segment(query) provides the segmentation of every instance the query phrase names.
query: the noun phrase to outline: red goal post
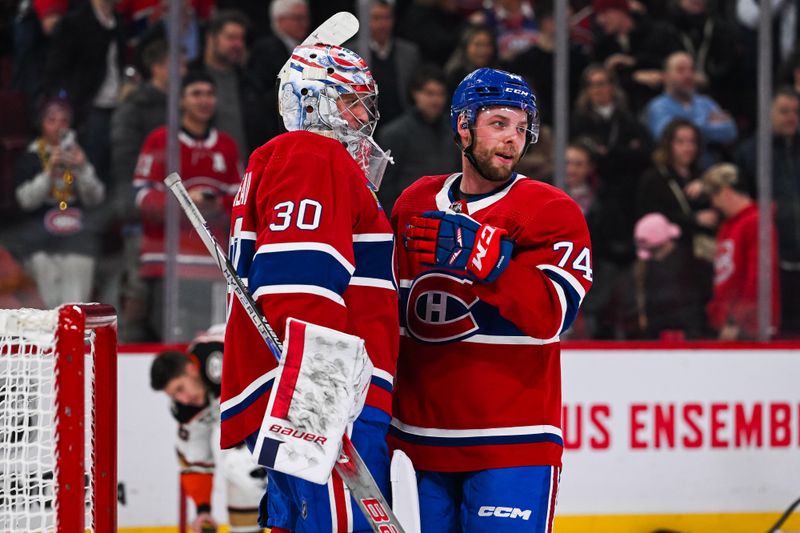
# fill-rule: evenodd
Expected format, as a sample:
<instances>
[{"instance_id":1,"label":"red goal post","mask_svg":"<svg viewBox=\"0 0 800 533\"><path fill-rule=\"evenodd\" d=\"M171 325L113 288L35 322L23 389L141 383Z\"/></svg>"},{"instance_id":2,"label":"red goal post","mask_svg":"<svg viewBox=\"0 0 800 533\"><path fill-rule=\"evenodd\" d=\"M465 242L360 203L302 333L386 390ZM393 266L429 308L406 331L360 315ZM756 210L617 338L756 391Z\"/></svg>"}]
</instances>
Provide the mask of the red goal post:
<instances>
[{"instance_id":1,"label":"red goal post","mask_svg":"<svg viewBox=\"0 0 800 533\"><path fill-rule=\"evenodd\" d=\"M0 310L0 531L116 532L117 376L117 319L113 306L98 304L68 304L54 310Z\"/></svg>"}]
</instances>

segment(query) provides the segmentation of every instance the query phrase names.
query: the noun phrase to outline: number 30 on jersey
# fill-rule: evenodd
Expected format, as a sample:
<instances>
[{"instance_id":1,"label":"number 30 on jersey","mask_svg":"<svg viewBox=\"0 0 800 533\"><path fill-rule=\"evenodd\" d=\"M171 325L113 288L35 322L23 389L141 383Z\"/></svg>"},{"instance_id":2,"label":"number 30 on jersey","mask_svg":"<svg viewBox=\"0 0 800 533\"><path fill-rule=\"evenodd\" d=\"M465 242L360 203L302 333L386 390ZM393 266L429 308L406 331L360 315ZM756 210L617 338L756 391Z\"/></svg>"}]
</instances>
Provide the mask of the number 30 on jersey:
<instances>
[{"instance_id":1,"label":"number 30 on jersey","mask_svg":"<svg viewBox=\"0 0 800 533\"><path fill-rule=\"evenodd\" d=\"M269 225L269 229L276 232L284 231L290 227L293 223L298 229L305 230L313 230L319 227L322 211L322 206L318 201L310 199L303 199L296 204L294 201L287 201L276 204L273 209L276 220Z\"/></svg>"}]
</instances>

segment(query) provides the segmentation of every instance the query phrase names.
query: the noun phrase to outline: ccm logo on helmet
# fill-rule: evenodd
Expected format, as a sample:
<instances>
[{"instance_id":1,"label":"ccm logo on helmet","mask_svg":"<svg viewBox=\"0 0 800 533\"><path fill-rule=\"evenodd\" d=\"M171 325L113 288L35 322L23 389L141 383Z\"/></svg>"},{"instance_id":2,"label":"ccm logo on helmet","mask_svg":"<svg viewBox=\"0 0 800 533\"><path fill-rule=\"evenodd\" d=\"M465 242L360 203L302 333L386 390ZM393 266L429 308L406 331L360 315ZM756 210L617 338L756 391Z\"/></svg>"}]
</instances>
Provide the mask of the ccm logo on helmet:
<instances>
[{"instance_id":1,"label":"ccm logo on helmet","mask_svg":"<svg viewBox=\"0 0 800 533\"><path fill-rule=\"evenodd\" d=\"M510 87L506 87L504 92L509 92L520 95L527 96L529 95L529 92L524 90Z\"/></svg>"},{"instance_id":2,"label":"ccm logo on helmet","mask_svg":"<svg viewBox=\"0 0 800 533\"><path fill-rule=\"evenodd\" d=\"M511 519L521 518L526 521L530 519L532 512L531 510L522 510L518 508L506 507L485 506L481 506L478 511L478 515L482 517L489 517L491 516L501 518L513 518Z\"/></svg>"}]
</instances>

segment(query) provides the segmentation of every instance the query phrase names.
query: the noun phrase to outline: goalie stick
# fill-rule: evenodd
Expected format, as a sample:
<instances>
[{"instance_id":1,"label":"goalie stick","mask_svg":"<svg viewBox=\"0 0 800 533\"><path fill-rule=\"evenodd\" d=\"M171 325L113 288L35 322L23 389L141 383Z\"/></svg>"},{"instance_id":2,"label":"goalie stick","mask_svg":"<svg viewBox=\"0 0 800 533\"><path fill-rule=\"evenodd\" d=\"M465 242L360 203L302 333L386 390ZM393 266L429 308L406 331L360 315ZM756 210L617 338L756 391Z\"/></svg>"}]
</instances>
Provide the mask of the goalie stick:
<instances>
[{"instance_id":1,"label":"goalie stick","mask_svg":"<svg viewBox=\"0 0 800 533\"><path fill-rule=\"evenodd\" d=\"M305 45L318 44L341 45L358 32L359 26L359 21L354 15L346 11L342 11L335 14L330 17L312 32L301 44Z\"/></svg>"},{"instance_id":2,"label":"goalie stick","mask_svg":"<svg viewBox=\"0 0 800 533\"><path fill-rule=\"evenodd\" d=\"M270 325L258 310L252 297L208 227L204 218L190 197L178 173L172 173L163 181L172 192L198 235L224 275L229 286L238 299L275 358L279 360L281 356L281 342ZM375 533L405 533L399 521L381 493L368 469L346 433L343 438L340 457L336 464L335 469L346 485Z\"/></svg>"}]
</instances>

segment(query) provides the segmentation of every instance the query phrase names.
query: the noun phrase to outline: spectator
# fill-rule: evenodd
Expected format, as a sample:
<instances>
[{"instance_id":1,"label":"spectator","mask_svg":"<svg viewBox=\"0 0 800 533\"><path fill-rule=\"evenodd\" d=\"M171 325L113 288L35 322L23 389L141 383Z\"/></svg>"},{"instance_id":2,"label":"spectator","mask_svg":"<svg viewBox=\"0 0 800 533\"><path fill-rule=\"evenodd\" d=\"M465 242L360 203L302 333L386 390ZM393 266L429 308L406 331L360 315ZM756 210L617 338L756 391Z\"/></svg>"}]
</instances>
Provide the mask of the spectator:
<instances>
[{"instance_id":1,"label":"spectator","mask_svg":"<svg viewBox=\"0 0 800 533\"><path fill-rule=\"evenodd\" d=\"M212 17L206 36L205 50L202 61L189 64L189 70L203 70L214 80L218 97L218 105L214 123L217 128L234 138L239 153L248 153L268 140L269 129L267 107L264 90L260 83L244 68L247 57L246 39L248 22L242 14L236 11L220 11Z\"/></svg>"},{"instance_id":2,"label":"spectator","mask_svg":"<svg viewBox=\"0 0 800 533\"><path fill-rule=\"evenodd\" d=\"M540 11L541 0L535 3L536 10L535 14L529 0L487 0L482 9L471 16L469 20L471 24L488 26L496 36L499 59L504 62L510 62L518 55L525 51L536 43L539 37Z\"/></svg>"},{"instance_id":3,"label":"spectator","mask_svg":"<svg viewBox=\"0 0 800 533\"><path fill-rule=\"evenodd\" d=\"M773 24L773 58L774 66L789 58L797 43L797 36L800 31L800 11L796 2L781 0L771 0ZM752 42L752 48L757 48L756 41L760 15L759 0L736 0L736 17L741 27L745 30L747 42ZM757 50L753 50L751 57L746 57L754 62L758 59L754 56Z\"/></svg>"},{"instance_id":4,"label":"spectator","mask_svg":"<svg viewBox=\"0 0 800 533\"><path fill-rule=\"evenodd\" d=\"M611 210L620 208L619 204L603 205L610 200L599 196L600 181L596 172L596 149L590 138L580 138L571 142L567 148L566 159L565 191L579 204L593 238L593 289L583 305L583 326L589 337L597 339L617 339L632 336L634 303L630 289L633 283L631 261L617 262L610 251L615 244L614 240L623 238L609 232L609 219L615 220L616 213ZM626 240L632 243L631 233ZM599 255L595 250L600 249Z\"/></svg>"},{"instance_id":5,"label":"spectator","mask_svg":"<svg viewBox=\"0 0 800 533\"><path fill-rule=\"evenodd\" d=\"M709 90L715 99L725 98L732 83L736 82L736 68L739 60L737 32L735 26L723 19L719 12L709 4L714 0L676 0L669 19L677 31L683 50L690 54L695 64L695 74L698 87Z\"/></svg>"},{"instance_id":6,"label":"spectator","mask_svg":"<svg viewBox=\"0 0 800 533\"><path fill-rule=\"evenodd\" d=\"M536 4L536 14L539 27L538 38L530 47L516 55L509 65L510 71L523 76L535 91L542 123L552 125L552 111L554 103L554 95L553 91L554 77L553 67L554 63L555 33L554 8L553 0L538 0ZM579 47L572 45L569 50L569 93L568 98L572 103L578 91L580 76L587 64L587 59Z\"/></svg>"},{"instance_id":7,"label":"spectator","mask_svg":"<svg viewBox=\"0 0 800 533\"><path fill-rule=\"evenodd\" d=\"M448 60L444 68L450 91L454 91L456 87L466 75L479 68L497 66L497 61L495 37L492 31L487 26L467 26L460 37L459 43Z\"/></svg>"},{"instance_id":8,"label":"spectator","mask_svg":"<svg viewBox=\"0 0 800 533\"><path fill-rule=\"evenodd\" d=\"M602 63L615 72L629 98L632 110L636 114L640 111L646 102L656 95L662 81L661 68L666 57L672 52L681 48L676 32L671 26L646 17L634 15L630 10L628 0L592 0L597 24L601 31L595 41L593 60Z\"/></svg>"},{"instance_id":9,"label":"spectator","mask_svg":"<svg viewBox=\"0 0 800 533\"><path fill-rule=\"evenodd\" d=\"M210 228L220 243L226 244L233 196L239 184L241 166L235 144L231 137L211 126L217 99L213 79L204 72L190 72L183 78L181 96L180 169L189 194L208 220ZM140 210L143 226L143 235L141 243L139 274L146 284L150 342L161 340L163 302L165 249L164 236L164 207L167 193L162 182L165 175L166 127L159 127L148 136L140 154L134 178L137 206ZM181 216L180 241L178 259L179 295L178 338L186 342L209 323L220 322L224 317L225 285L214 262L188 222Z\"/></svg>"},{"instance_id":10,"label":"spectator","mask_svg":"<svg viewBox=\"0 0 800 533\"><path fill-rule=\"evenodd\" d=\"M169 82L168 67L168 46L166 41L157 40L148 44L143 53L143 59L146 70L146 80L142 83L122 102L113 115L111 132L112 148L112 173L115 193L113 199L116 211L128 214L133 210L131 186L137 158L143 143L148 134L166 122L167 91Z\"/></svg>"},{"instance_id":11,"label":"spectator","mask_svg":"<svg viewBox=\"0 0 800 533\"><path fill-rule=\"evenodd\" d=\"M705 317L703 309L710 295L712 271L711 266L715 249L713 231L718 221L718 215L709 205L700 180L697 163L701 138L698 128L686 119L676 119L666 127L653 154L654 165L644 173L638 186L635 210L640 216L650 213L661 213L672 223L681 228L681 238L677 243L678 249L673 261L681 263L679 270L691 272L691 277L681 281L681 296L685 313L689 320L682 329L687 337L696 338L705 332ZM663 285L663 291L674 290L675 286Z\"/></svg>"},{"instance_id":12,"label":"spectator","mask_svg":"<svg viewBox=\"0 0 800 533\"><path fill-rule=\"evenodd\" d=\"M404 39L393 37L394 22L394 2L389 0L370 0L369 5L369 29L371 39L369 45L369 61L373 76L380 89L380 104L381 124L386 124L399 116L410 107L407 92L412 77L420 62L419 51L416 45ZM367 57L359 47L356 39L349 48L363 57ZM382 128L379 124L378 131Z\"/></svg>"},{"instance_id":13,"label":"spectator","mask_svg":"<svg viewBox=\"0 0 800 533\"><path fill-rule=\"evenodd\" d=\"M100 179L107 183L110 177L110 124L113 111L116 106L121 83L123 39L119 18L114 11L114 0L90 0L64 16L54 30L45 68L46 86L50 95L64 94L74 110L74 125L78 133L78 138Z\"/></svg>"},{"instance_id":14,"label":"spectator","mask_svg":"<svg viewBox=\"0 0 800 533\"><path fill-rule=\"evenodd\" d=\"M105 197L105 187L96 174L84 151L76 141L74 131L70 129L72 113L65 101L51 101L45 105L40 119L41 136L33 140L26 151L17 161L15 195L20 208L27 214L19 229L25 236L25 266L35 281L46 307L53 308L64 303L89 301L92 294L93 279L98 249L98 231L90 216L92 208L101 204Z\"/></svg>"},{"instance_id":15,"label":"spectator","mask_svg":"<svg viewBox=\"0 0 800 533\"><path fill-rule=\"evenodd\" d=\"M565 158L566 162L565 191L578 205L585 216L589 213L595 200L596 182L594 153L587 144L579 142L572 142L567 146Z\"/></svg>"},{"instance_id":16,"label":"spectator","mask_svg":"<svg viewBox=\"0 0 800 533\"><path fill-rule=\"evenodd\" d=\"M714 269L713 297L707 306L709 324L718 334L720 340L757 339L759 331L758 300L759 214L758 207L749 195L746 183L739 175L738 169L729 162L712 166L702 177L703 183L710 197L712 206L722 213L724 220L718 232ZM771 243L772 293L771 336L777 332L780 318L780 299L777 251L777 240L773 226Z\"/></svg>"},{"instance_id":17,"label":"spectator","mask_svg":"<svg viewBox=\"0 0 800 533\"><path fill-rule=\"evenodd\" d=\"M409 87L414 106L378 132L378 144L386 149L391 149L395 164L388 166L378 194L386 214L391 213L395 201L402 191L414 182L418 177L456 171L460 163L460 153L453 141L447 113L448 96L446 83L443 75L438 67L430 66L422 66L415 74Z\"/></svg>"},{"instance_id":18,"label":"spectator","mask_svg":"<svg viewBox=\"0 0 800 533\"><path fill-rule=\"evenodd\" d=\"M649 213L636 222L634 235L639 260L636 266L636 296L641 334L648 339L697 339L703 334L704 314L702 305L698 306L695 295L686 288L691 286L696 275L691 258L691 249L680 244L681 230L661 213Z\"/></svg>"},{"instance_id":19,"label":"spectator","mask_svg":"<svg viewBox=\"0 0 800 533\"><path fill-rule=\"evenodd\" d=\"M151 132L166 122L168 78L168 46L165 40L156 40L149 43L144 49L142 57L146 73L145 80L123 101L112 117L112 166L113 188L109 197L116 223L117 237L124 244L121 253L105 258L101 270L109 270L107 287L112 293L106 296L108 301L119 302L120 324L120 338L127 342L142 342L147 340L146 291L138 274L138 260L141 235L141 226L135 206L132 186L136 162L144 141Z\"/></svg>"},{"instance_id":20,"label":"spectator","mask_svg":"<svg viewBox=\"0 0 800 533\"><path fill-rule=\"evenodd\" d=\"M167 28L169 11L168 0L133 0L129 3L122 0L126 4L124 11L121 4L117 10L123 14L133 27L129 26L128 39L129 54L134 53L134 64L145 78L148 70L143 63L142 53L152 41L168 41L169 37ZM180 15L180 47L186 62L192 62L197 60L203 52L203 32L209 19L211 9L210 0L179 0L181 4ZM138 18L144 16L144 21Z\"/></svg>"},{"instance_id":21,"label":"spectator","mask_svg":"<svg viewBox=\"0 0 800 533\"><path fill-rule=\"evenodd\" d=\"M412 6L408 7L397 34L415 43L419 47L420 55L427 62L431 62L443 67L459 41L459 37L464 23L455 0L415 0Z\"/></svg>"},{"instance_id":22,"label":"spectator","mask_svg":"<svg viewBox=\"0 0 800 533\"><path fill-rule=\"evenodd\" d=\"M649 165L652 149L652 141L645 127L628 111L624 95L615 78L613 71L600 64L593 64L584 71L581 78L581 90L577 99L570 129L573 138L591 139L595 153L598 181L598 194L592 230L595 237L593 251L596 272L605 263L614 270L629 271L635 257L632 235L636 216L634 208L639 178ZM594 294L602 293L603 281L597 275L599 286L595 286Z\"/></svg>"},{"instance_id":23,"label":"spectator","mask_svg":"<svg viewBox=\"0 0 800 533\"><path fill-rule=\"evenodd\" d=\"M269 6L272 34L255 43L249 62L248 69L264 91L262 100L268 103L265 118L265 137L262 142L252 147L250 151L282 132L282 122L277 111L277 106L272 103L277 102L276 87L279 72L290 56L290 52L309 35L309 11L307 0L272 0Z\"/></svg>"},{"instance_id":24,"label":"spectator","mask_svg":"<svg viewBox=\"0 0 800 533\"><path fill-rule=\"evenodd\" d=\"M58 23L67 12L68 0L47 0L19 2L19 10L13 24L13 64L12 81L13 87L26 95L30 110L35 109L35 104L43 89L44 75L44 66L47 56L51 36Z\"/></svg>"},{"instance_id":25,"label":"spectator","mask_svg":"<svg viewBox=\"0 0 800 533\"><path fill-rule=\"evenodd\" d=\"M686 118L697 126L706 142L716 145L725 145L733 142L737 135L736 125L730 114L720 108L718 104L708 96L696 94L696 74L692 57L687 52L675 52L668 57L664 69L664 93L650 101L647 107L647 124L654 138L660 137L666 125L676 118ZM701 164L706 167L712 162L712 155L706 151Z\"/></svg>"},{"instance_id":26,"label":"spectator","mask_svg":"<svg viewBox=\"0 0 800 533\"><path fill-rule=\"evenodd\" d=\"M773 97L771 110L773 159L772 164L772 194L777 208L776 223L778 234L778 256L780 260L780 285L784 294L790 295L800 293L800 206L800 142L800 133L797 128L800 121L800 96L789 88L780 88ZM755 183L757 164L757 138L753 136L741 144L736 155L737 165L751 183ZM785 298L782 304L781 329L783 334L791 336L800 336L800 298Z\"/></svg>"}]
</instances>

